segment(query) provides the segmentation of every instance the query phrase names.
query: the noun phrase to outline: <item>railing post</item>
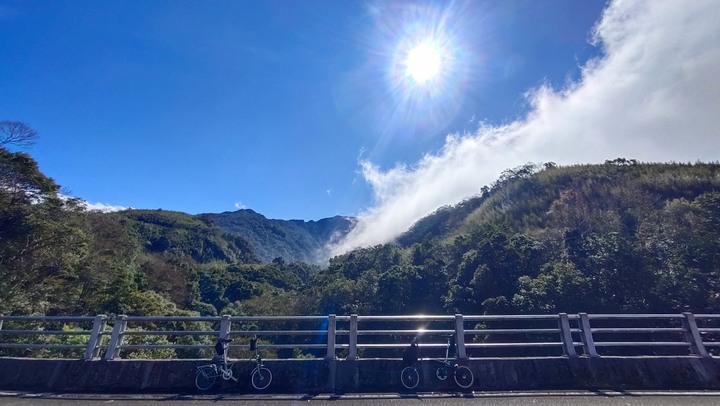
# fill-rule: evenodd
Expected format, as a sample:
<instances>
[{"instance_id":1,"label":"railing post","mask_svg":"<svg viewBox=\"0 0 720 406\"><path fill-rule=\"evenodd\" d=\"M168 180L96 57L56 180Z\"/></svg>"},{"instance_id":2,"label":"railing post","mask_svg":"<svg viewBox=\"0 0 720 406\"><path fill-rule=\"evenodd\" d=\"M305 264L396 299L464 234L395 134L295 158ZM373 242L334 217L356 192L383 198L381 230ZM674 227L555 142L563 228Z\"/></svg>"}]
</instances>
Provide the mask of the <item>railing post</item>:
<instances>
[{"instance_id":1,"label":"railing post","mask_svg":"<svg viewBox=\"0 0 720 406\"><path fill-rule=\"evenodd\" d=\"M466 351L465 343L464 322L462 314L455 314L455 325L456 343L457 359L468 359Z\"/></svg>"},{"instance_id":2,"label":"railing post","mask_svg":"<svg viewBox=\"0 0 720 406\"><path fill-rule=\"evenodd\" d=\"M91 360L98 356L102 342L102 333L106 326L106 315L97 315L94 320L89 340L87 344L86 351L83 358L85 360Z\"/></svg>"},{"instance_id":3,"label":"railing post","mask_svg":"<svg viewBox=\"0 0 720 406\"><path fill-rule=\"evenodd\" d=\"M559 326L561 338L563 346L563 354L571 358L577 358L577 353L574 346L573 340L569 323L569 319L567 313L559 313Z\"/></svg>"},{"instance_id":4,"label":"railing post","mask_svg":"<svg viewBox=\"0 0 720 406\"><path fill-rule=\"evenodd\" d=\"M122 344L123 340L123 335L127 325L126 315L119 315L115 317L115 319L110 342L106 351L104 359L107 360L112 360L120 355L120 348Z\"/></svg>"},{"instance_id":5,"label":"railing post","mask_svg":"<svg viewBox=\"0 0 720 406\"><path fill-rule=\"evenodd\" d=\"M349 341L349 349L348 360L357 360L357 348L358 326L358 314L351 314L350 318Z\"/></svg>"},{"instance_id":6,"label":"railing post","mask_svg":"<svg viewBox=\"0 0 720 406\"><path fill-rule=\"evenodd\" d=\"M688 312L683 312L683 326L686 339L690 347L691 353L703 357L711 357L707 352L698 329L696 320L693 313Z\"/></svg>"},{"instance_id":7,"label":"railing post","mask_svg":"<svg viewBox=\"0 0 720 406\"><path fill-rule=\"evenodd\" d=\"M0 318L0 330L2 330L3 323L4 319ZM0 314L0 317L5 316L2 314Z\"/></svg>"},{"instance_id":8,"label":"railing post","mask_svg":"<svg viewBox=\"0 0 720 406\"><path fill-rule=\"evenodd\" d=\"M579 313L580 320L581 336L583 344L584 353L592 357L598 357L592 334L589 317L587 313Z\"/></svg>"},{"instance_id":9,"label":"railing post","mask_svg":"<svg viewBox=\"0 0 720 406\"><path fill-rule=\"evenodd\" d=\"M229 337L231 329L230 315L223 315L220 322L219 330L218 335L218 339L226 340L230 338Z\"/></svg>"},{"instance_id":10,"label":"railing post","mask_svg":"<svg viewBox=\"0 0 720 406\"><path fill-rule=\"evenodd\" d=\"M326 359L335 359L336 330L336 315L331 313L328 317L327 342L327 346Z\"/></svg>"}]
</instances>

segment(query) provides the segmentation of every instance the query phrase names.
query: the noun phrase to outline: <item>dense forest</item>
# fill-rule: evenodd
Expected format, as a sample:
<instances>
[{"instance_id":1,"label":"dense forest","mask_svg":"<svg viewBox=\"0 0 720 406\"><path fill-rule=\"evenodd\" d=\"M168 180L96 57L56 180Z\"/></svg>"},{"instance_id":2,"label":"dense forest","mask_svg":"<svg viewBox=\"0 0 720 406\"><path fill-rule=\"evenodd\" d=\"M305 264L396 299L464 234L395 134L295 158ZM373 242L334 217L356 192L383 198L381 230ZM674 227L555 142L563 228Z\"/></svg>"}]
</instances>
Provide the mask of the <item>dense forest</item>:
<instances>
[{"instance_id":1,"label":"dense forest","mask_svg":"<svg viewBox=\"0 0 720 406\"><path fill-rule=\"evenodd\" d=\"M113 213L87 211L81 201L62 194L59 185L40 171L36 162L27 153L10 151L7 147L28 145L36 135L32 129L19 122L2 121L0 125L0 314L67 315L95 314L170 315L216 314L220 311L243 312L242 303L249 298L297 290L320 268L301 263L287 263L280 257L269 263L260 263L244 237L223 230L206 217L159 210L129 210Z\"/></svg>"},{"instance_id":2,"label":"dense forest","mask_svg":"<svg viewBox=\"0 0 720 406\"><path fill-rule=\"evenodd\" d=\"M348 314L462 313L469 314L573 312L720 312L720 163L644 163L620 158L597 165L530 164L505 171L495 183L457 205L439 208L392 243L355 250L333 258L325 268L278 257L264 264L243 234L221 227L211 216L156 210L129 210L111 213L87 211L80 200L60 193L60 186L42 172L30 154L16 151L37 135L17 122L0 121L0 314L70 315L93 314L165 315Z\"/></svg>"},{"instance_id":3,"label":"dense forest","mask_svg":"<svg viewBox=\"0 0 720 406\"><path fill-rule=\"evenodd\" d=\"M255 255L263 262L268 263L279 257L291 262L302 262L320 265L327 263L328 245L344 237L354 225L354 219L349 217L337 216L316 221L268 219L264 216L249 209L242 209L233 212L213 213L202 214L201 217L210 221L229 232L241 235L248 241Z\"/></svg>"},{"instance_id":4,"label":"dense forest","mask_svg":"<svg viewBox=\"0 0 720 406\"><path fill-rule=\"evenodd\" d=\"M483 188L482 193L453 207L444 207L419 222L393 244L357 250L332 259L329 268L315 275L304 296L314 299L310 307L321 313L437 313L460 312L466 314L578 312L719 312L720 306L720 164L644 164L621 158L598 165L559 167L554 164L528 165L508 170L490 187Z\"/></svg>"}]
</instances>

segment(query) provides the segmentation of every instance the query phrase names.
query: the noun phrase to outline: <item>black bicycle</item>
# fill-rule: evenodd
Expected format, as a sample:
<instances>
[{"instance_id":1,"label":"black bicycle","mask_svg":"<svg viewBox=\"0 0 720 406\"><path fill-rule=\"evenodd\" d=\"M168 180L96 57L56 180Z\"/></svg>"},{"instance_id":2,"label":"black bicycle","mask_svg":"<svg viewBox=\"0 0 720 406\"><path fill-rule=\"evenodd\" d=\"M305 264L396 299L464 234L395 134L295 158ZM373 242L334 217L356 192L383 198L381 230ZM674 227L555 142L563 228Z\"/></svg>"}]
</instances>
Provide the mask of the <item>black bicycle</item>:
<instances>
[{"instance_id":1,"label":"black bicycle","mask_svg":"<svg viewBox=\"0 0 720 406\"><path fill-rule=\"evenodd\" d=\"M264 366L262 362L262 358L258 350L257 342L257 338L252 338L250 341L250 350L254 352L254 357L256 365L251 374L251 383L254 388L258 390L263 390L267 388L270 384L272 380L272 374L270 370Z\"/></svg>"},{"instance_id":2,"label":"black bicycle","mask_svg":"<svg viewBox=\"0 0 720 406\"><path fill-rule=\"evenodd\" d=\"M415 389L419 384L420 378L416 365L418 360L418 349L417 338L415 338L410 345L403 352L403 362L406 366L402 369L400 377L401 378L401 382L406 389Z\"/></svg>"},{"instance_id":3,"label":"black bicycle","mask_svg":"<svg viewBox=\"0 0 720 406\"><path fill-rule=\"evenodd\" d=\"M439 364L436 369L435 373L437 378L442 381L446 380L448 376L452 375L456 384L463 389L467 389L471 387L474 381L474 377L472 371L466 366L457 364L457 358L449 358L451 354L455 357L455 350L456 346L453 336L448 336L445 356L445 360L431 360L434 362Z\"/></svg>"},{"instance_id":4,"label":"black bicycle","mask_svg":"<svg viewBox=\"0 0 720 406\"><path fill-rule=\"evenodd\" d=\"M233 340L225 339L218 339L215 348L215 354L213 358L213 362L209 364L197 366L197 370L195 382L197 388L203 392L211 388L219 376L224 380L233 380L237 383L238 379L233 375L233 368L236 362L229 363L227 359L227 354L228 344Z\"/></svg>"}]
</instances>

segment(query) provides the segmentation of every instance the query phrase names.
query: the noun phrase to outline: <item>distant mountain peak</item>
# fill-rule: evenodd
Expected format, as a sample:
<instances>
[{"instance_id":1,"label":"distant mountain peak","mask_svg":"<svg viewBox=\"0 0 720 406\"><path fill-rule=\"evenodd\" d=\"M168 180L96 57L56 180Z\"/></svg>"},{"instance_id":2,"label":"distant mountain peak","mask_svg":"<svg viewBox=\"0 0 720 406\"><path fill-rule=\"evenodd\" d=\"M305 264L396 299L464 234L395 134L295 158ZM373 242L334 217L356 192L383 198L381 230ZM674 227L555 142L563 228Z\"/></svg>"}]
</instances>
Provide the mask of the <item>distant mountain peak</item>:
<instances>
[{"instance_id":1,"label":"distant mountain peak","mask_svg":"<svg viewBox=\"0 0 720 406\"><path fill-rule=\"evenodd\" d=\"M314 264L324 264L328 260L325 247L331 242L336 241L346 235L355 223L354 218L345 216L337 216L316 220L288 220L270 219L250 209L241 209L233 212L225 212L217 214L206 213L199 216L214 222L225 231L239 235L248 240L255 254L261 261L269 263L274 259L279 257L288 262L304 262Z\"/></svg>"}]
</instances>

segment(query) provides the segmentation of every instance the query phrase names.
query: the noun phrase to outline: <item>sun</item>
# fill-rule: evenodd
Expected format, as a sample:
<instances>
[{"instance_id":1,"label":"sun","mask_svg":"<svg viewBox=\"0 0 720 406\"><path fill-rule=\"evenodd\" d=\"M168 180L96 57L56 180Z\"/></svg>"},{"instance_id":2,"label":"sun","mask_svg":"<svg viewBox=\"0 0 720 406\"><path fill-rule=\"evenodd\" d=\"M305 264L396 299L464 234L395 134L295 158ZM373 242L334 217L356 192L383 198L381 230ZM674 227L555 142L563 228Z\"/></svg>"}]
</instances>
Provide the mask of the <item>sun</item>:
<instances>
[{"instance_id":1,"label":"sun","mask_svg":"<svg viewBox=\"0 0 720 406\"><path fill-rule=\"evenodd\" d=\"M436 77L441 73L442 65L442 60L441 55L436 46L429 42L425 42L416 46L409 51L405 62L406 68L406 74L419 84L424 84L430 81Z\"/></svg>"}]
</instances>

